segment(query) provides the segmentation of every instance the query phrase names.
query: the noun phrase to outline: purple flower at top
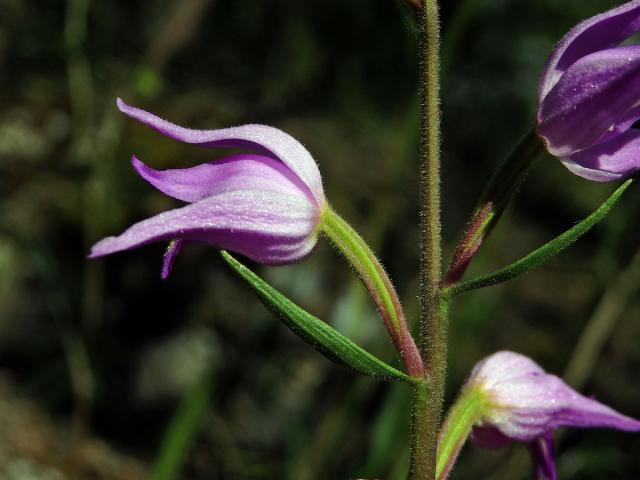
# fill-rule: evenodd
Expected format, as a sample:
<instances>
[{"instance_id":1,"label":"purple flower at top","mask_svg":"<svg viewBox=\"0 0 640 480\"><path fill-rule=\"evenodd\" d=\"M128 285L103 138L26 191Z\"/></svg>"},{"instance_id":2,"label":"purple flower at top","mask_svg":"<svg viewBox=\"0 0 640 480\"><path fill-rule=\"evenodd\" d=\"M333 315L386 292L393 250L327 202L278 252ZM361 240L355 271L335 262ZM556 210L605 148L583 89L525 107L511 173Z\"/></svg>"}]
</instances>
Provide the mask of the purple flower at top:
<instances>
[{"instance_id":1,"label":"purple flower at top","mask_svg":"<svg viewBox=\"0 0 640 480\"><path fill-rule=\"evenodd\" d=\"M575 174L596 181L607 181L621 179L640 169L640 129L635 127L640 118L640 45L620 45L628 38L640 31L640 0L634 0L582 22L567 33L555 47L543 70L538 87L537 131L550 153L560 158L564 165Z\"/></svg>"},{"instance_id":2,"label":"purple flower at top","mask_svg":"<svg viewBox=\"0 0 640 480\"><path fill-rule=\"evenodd\" d=\"M267 264L284 264L297 261L309 254L315 244L323 213L327 207L319 171L310 153L293 137L273 127L262 125L247 125L216 130L192 130L175 125L143 110L129 106L119 98L117 104L121 112L172 139L205 148L226 147L241 149L248 153L236 153L221 159L203 163L190 168L159 171L148 167L133 155L132 162L135 172L166 195L188 203L188 205L162 213L135 224L118 236L105 238L94 245L89 256L95 258L157 241L170 241L163 263L162 278L167 277L176 256L186 241L201 242L242 254L257 262Z\"/></svg>"},{"instance_id":3,"label":"purple flower at top","mask_svg":"<svg viewBox=\"0 0 640 480\"><path fill-rule=\"evenodd\" d=\"M635 432L640 431L640 421L625 416L604 405L573 390L558 377L548 374L538 365L527 357L513 352L502 351L488 357L476 365L465 388L478 389L484 396L482 415L473 430L473 440L477 445L487 448L499 448L513 441L526 442L530 451L537 479L556 480L556 475L552 452L552 431L558 428L565 427L588 428L603 427Z\"/></svg>"}]
</instances>

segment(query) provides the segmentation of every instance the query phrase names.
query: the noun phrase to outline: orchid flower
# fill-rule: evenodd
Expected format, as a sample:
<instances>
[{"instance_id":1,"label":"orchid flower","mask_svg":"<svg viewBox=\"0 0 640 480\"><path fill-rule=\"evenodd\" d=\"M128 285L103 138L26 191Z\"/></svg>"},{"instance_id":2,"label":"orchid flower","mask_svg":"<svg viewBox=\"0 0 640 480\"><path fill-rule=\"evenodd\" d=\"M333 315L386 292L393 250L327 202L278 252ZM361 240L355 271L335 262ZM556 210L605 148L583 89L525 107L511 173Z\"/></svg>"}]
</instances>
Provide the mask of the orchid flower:
<instances>
[{"instance_id":1,"label":"orchid flower","mask_svg":"<svg viewBox=\"0 0 640 480\"><path fill-rule=\"evenodd\" d=\"M185 241L201 242L240 253L257 262L267 264L284 264L297 261L308 255L316 243L321 219L327 207L319 171L310 153L293 137L273 127L262 125L248 125L216 130L194 130L180 127L147 112L130 106L118 99L117 105L121 112L172 139L206 148L225 147L241 148L252 152L232 154L222 159L203 163L190 168L159 171L148 167L133 155L132 164L136 173L164 194L188 203L186 206L165 212L135 224L118 236L105 238L92 247L90 257L98 257L160 241L170 241L163 263L162 277L167 278L175 258Z\"/></svg>"},{"instance_id":2,"label":"orchid flower","mask_svg":"<svg viewBox=\"0 0 640 480\"><path fill-rule=\"evenodd\" d=\"M143 110L129 106L118 98L117 105L121 112L172 139L206 148L231 147L251 151L230 155L222 159L203 163L190 168L159 171L148 167L133 155L132 164L137 174L166 195L189 203L189 205L162 213L135 224L118 236L104 238L92 247L89 257L94 258L160 241L170 241L163 260L161 278L167 278L175 259L186 241L207 243L219 248L239 253L259 263L276 265L296 262L308 255L315 245L320 231L327 236L358 274L369 292L396 348L400 354L409 375L420 376L423 371L423 364L416 345L409 332L397 294L382 266L362 238L327 205L318 168L310 153L293 137L273 127L261 125L247 125L217 130L192 130L175 125Z\"/></svg>"},{"instance_id":3,"label":"orchid flower","mask_svg":"<svg viewBox=\"0 0 640 480\"><path fill-rule=\"evenodd\" d=\"M538 86L537 132L549 152L560 159L569 170L578 175L596 181L608 181L621 179L640 169L640 129L634 127L640 119L640 45L619 45L640 30L640 0L633 0L582 22L567 33L555 47L544 68Z\"/></svg>"},{"instance_id":4,"label":"orchid flower","mask_svg":"<svg viewBox=\"0 0 640 480\"><path fill-rule=\"evenodd\" d=\"M635 432L640 431L640 421L625 416L604 405L573 390L558 377L548 374L538 365L528 357L503 350L488 357L475 366L464 390L474 392L482 398L479 414L473 427L472 438L477 445L487 448L499 448L513 441L525 442L530 450L537 478L556 480L555 466L552 455L552 431L562 427L588 428L603 427Z\"/></svg>"}]
</instances>

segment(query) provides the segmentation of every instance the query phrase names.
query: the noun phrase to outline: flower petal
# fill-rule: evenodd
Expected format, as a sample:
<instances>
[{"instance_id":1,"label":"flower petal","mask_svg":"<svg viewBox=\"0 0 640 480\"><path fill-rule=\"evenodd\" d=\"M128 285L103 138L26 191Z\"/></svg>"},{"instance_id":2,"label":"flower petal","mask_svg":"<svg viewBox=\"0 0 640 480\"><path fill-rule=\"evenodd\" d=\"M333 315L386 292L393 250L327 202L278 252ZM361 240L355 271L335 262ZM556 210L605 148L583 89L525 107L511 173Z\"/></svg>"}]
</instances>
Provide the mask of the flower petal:
<instances>
[{"instance_id":1,"label":"flower petal","mask_svg":"<svg viewBox=\"0 0 640 480\"><path fill-rule=\"evenodd\" d=\"M621 174L616 174L599 170L583 167L570 159L564 158L560 159L564 166L570 171L576 175L580 176L589 180L601 182L615 181L623 179L625 176Z\"/></svg>"},{"instance_id":2,"label":"flower petal","mask_svg":"<svg viewBox=\"0 0 640 480\"><path fill-rule=\"evenodd\" d=\"M640 30L640 0L633 0L619 7L587 19L569 31L556 45L546 64L540 79L538 89L538 96L540 100L544 99L558 81L564 72L579 59L595 52L613 47L617 45Z\"/></svg>"},{"instance_id":3,"label":"flower petal","mask_svg":"<svg viewBox=\"0 0 640 480\"><path fill-rule=\"evenodd\" d=\"M534 479L557 480L555 464L553 457L553 443L552 434L549 432L544 435L529 443L528 445L534 469Z\"/></svg>"},{"instance_id":4,"label":"flower petal","mask_svg":"<svg viewBox=\"0 0 640 480\"><path fill-rule=\"evenodd\" d=\"M501 351L489 356L478 363L474 368L470 376L470 382L482 384L483 388L491 388L497 384L503 384L515 379L519 379L526 375L545 374L544 370L536 363L526 356L510 351Z\"/></svg>"},{"instance_id":5,"label":"flower petal","mask_svg":"<svg viewBox=\"0 0 640 480\"><path fill-rule=\"evenodd\" d=\"M188 129L171 123L143 110L128 105L118 97L117 104L121 112L171 138L186 143L207 147L231 147L248 148L254 150L258 153L271 156L279 160L294 172L310 190L318 206L322 206L325 201L320 174L317 166L311 155L302 144L286 133L274 127L263 125L249 125L213 130L202 130Z\"/></svg>"},{"instance_id":6,"label":"flower petal","mask_svg":"<svg viewBox=\"0 0 640 480\"><path fill-rule=\"evenodd\" d=\"M319 213L316 207L307 198L262 190L228 192L213 196L181 208L165 212L135 224L117 237L107 237L94 245L89 256L93 258L133 248L153 242L177 239L203 242L240 253L257 262L269 264L281 264L298 260L308 254L316 242L315 228Z\"/></svg>"},{"instance_id":7,"label":"flower petal","mask_svg":"<svg viewBox=\"0 0 640 480\"><path fill-rule=\"evenodd\" d=\"M621 179L640 169L640 130L634 129L628 129L627 131L604 143L599 143L590 148L577 152L567 159L562 159L564 165L574 173L589 179L597 181L608 181Z\"/></svg>"},{"instance_id":8,"label":"flower petal","mask_svg":"<svg viewBox=\"0 0 640 480\"><path fill-rule=\"evenodd\" d=\"M296 175L281 162L270 157L252 154L238 154L216 161L208 162L189 168L183 169L155 170L147 166L134 156L131 160L134 169L139 175L166 195L188 202L195 202L214 195L227 192L242 190L267 190L307 198L312 202L315 202L308 189Z\"/></svg>"},{"instance_id":9,"label":"flower petal","mask_svg":"<svg viewBox=\"0 0 640 480\"><path fill-rule=\"evenodd\" d=\"M640 46L636 45L601 51L584 57L573 64L564 74L545 98L539 105L537 117L538 122L538 134L543 138L550 153L559 157L567 157L596 143L600 137L625 116L640 100Z\"/></svg>"}]
</instances>

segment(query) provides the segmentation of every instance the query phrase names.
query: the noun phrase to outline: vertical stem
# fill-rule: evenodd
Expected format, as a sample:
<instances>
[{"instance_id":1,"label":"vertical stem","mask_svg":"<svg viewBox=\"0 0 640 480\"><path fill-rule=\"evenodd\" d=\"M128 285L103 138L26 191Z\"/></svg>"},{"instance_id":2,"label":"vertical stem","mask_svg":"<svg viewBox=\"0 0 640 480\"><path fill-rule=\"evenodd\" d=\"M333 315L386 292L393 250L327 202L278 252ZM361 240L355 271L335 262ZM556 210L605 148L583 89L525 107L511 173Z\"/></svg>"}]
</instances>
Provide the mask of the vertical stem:
<instances>
[{"instance_id":1,"label":"vertical stem","mask_svg":"<svg viewBox=\"0 0 640 480\"><path fill-rule=\"evenodd\" d=\"M419 22L420 26L420 46L419 53L422 125L421 130L421 213L420 292L421 311L420 350L425 366L425 385L416 387L414 395L410 476L416 480L434 480L436 473L436 450L442 409L446 368L447 331L446 308L441 302L439 288L441 273L440 204L440 110L439 87L439 23L437 0L424 0Z\"/></svg>"}]
</instances>

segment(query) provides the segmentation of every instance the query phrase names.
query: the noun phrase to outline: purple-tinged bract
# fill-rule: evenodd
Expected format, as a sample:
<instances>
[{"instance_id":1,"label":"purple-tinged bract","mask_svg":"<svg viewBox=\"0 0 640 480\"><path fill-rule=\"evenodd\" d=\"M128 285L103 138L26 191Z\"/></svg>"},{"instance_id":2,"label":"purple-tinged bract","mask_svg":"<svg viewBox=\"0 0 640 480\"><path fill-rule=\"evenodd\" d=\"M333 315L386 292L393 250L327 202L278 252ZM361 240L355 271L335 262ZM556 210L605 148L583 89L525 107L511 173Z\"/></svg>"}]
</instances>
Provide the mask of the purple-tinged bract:
<instances>
[{"instance_id":1,"label":"purple-tinged bract","mask_svg":"<svg viewBox=\"0 0 640 480\"><path fill-rule=\"evenodd\" d=\"M141 177L165 194L189 204L180 208L164 212L135 224L118 236L105 238L92 247L90 258L97 257L137 247L151 242L171 241L163 260L162 277L166 278L176 257L185 241L202 242L243 254L253 260L265 264L283 264L297 261L308 255L316 243L319 224L326 206L321 179L316 163L306 149L291 136L273 127L262 125L248 125L216 130L193 130L177 126L147 112L127 105L118 98L118 107L123 113L173 139L202 147L234 147L251 152L233 154L222 159L208 162L189 168L158 171L149 167L136 158L132 157L133 168Z\"/></svg>"},{"instance_id":2,"label":"purple-tinged bract","mask_svg":"<svg viewBox=\"0 0 640 480\"><path fill-rule=\"evenodd\" d=\"M513 352L504 351L493 354L476 365L465 387L479 390L485 399L481 417L473 431L473 440L478 445L487 448L499 448L514 440L527 443L533 460L537 478L556 480L552 453L552 433L554 429L564 427L587 428L603 427L635 432L640 431L640 421L627 417L604 405L573 390L558 377L548 374L538 365L527 357Z\"/></svg>"},{"instance_id":3,"label":"purple-tinged bract","mask_svg":"<svg viewBox=\"0 0 640 480\"><path fill-rule=\"evenodd\" d=\"M640 30L640 0L634 0L582 22L566 34L555 47L545 66L539 82L538 93L537 131L550 153L560 158L564 165L575 174L596 181L607 181L621 179L640 169L640 129L635 127L640 118L640 45L619 45Z\"/></svg>"}]
</instances>

